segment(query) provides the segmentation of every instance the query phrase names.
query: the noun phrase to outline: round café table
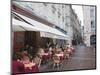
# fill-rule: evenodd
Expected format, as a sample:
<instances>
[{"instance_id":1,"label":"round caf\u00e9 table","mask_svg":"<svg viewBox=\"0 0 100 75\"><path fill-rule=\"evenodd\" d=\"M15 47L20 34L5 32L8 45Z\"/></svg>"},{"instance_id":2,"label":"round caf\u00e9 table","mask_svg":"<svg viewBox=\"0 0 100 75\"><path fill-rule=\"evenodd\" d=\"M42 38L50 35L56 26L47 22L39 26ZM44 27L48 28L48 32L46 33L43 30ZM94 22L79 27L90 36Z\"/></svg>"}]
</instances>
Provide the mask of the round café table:
<instances>
[{"instance_id":1,"label":"round caf\u00e9 table","mask_svg":"<svg viewBox=\"0 0 100 75\"><path fill-rule=\"evenodd\" d=\"M24 73L26 74L31 73L35 73L39 72L38 64L37 66L35 63L30 63L32 64L24 64Z\"/></svg>"},{"instance_id":2,"label":"round caf\u00e9 table","mask_svg":"<svg viewBox=\"0 0 100 75\"><path fill-rule=\"evenodd\" d=\"M63 61L64 59L64 54L62 53L58 54L56 54L59 58L60 56L60 60Z\"/></svg>"}]
</instances>

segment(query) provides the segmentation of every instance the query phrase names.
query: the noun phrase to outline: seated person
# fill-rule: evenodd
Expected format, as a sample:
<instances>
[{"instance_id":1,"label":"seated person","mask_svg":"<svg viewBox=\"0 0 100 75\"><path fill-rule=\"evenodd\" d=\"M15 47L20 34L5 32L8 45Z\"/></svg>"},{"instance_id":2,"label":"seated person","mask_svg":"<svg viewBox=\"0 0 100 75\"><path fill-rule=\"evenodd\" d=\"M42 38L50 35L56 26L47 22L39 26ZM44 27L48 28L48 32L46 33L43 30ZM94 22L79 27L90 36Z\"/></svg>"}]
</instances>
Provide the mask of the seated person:
<instances>
[{"instance_id":1,"label":"seated person","mask_svg":"<svg viewBox=\"0 0 100 75\"><path fill-rule=\"evenodd\" d=\"M33 63L35 63L39 66L37 67L40 67L42 58L41 57L41 56L37 54L35 57L34 59L33 57Z\"/></svg>"},{"instance_id":2,"label":"seated person","mask_svg":"<svg viewBox=\"0 0 100 75\"><path fill-rule=\"evenodd\" d=\"M59 48L56 50L60 53L62 53L62 49L60 48Z\"/></svg>"},{"instance_id":3,"label":"seated person","mask_svg":"<svg viewBox=\"0 0 100 75\"><path fill-rule=\"evenodd\" d=\"M41 56L44 55L45 52L43 48L41 48L38 50L38 54Z\"/></svg>"},{"instance_id":4,"label":"seated person","mask_svg":"<svg viewBox=\"0 0 100 75\"><path fill-rule=\"evenodd\" d=\"M28 53L26 49L25 51L23 51L21 52L21 56L28 55Z\"/></svg>"},{"instance_id":5,"label":"seated person","mask_svg":"<svg viewBox=\"0 0 100 75\"><path fill-rule=\"evenodd\" d=\"M64 51L64 58L67 59L68 59L70 54L69 53L65 48Z\"/></svg>"},{"instance_id":6,"label":"seated person","mask_svg":"<svg viewBox=\"0 0 100 75\"><path fill-rule=\"evenodd\" d=\"M67 54L68 52L71 56L72 53L72 49L70 48L69 48L67 50Z\"/></svg>"},{"instance_id":7,"label":"seated person","mask_svg":"<svg viewBox=\"0 0 100 75\"><path fill-rule=\"evenodd\" d=\"M61 48L57 48L57 50L55 54L56 55L60 57L60 58L61 63L64 59L64 54Z\"/></svg>"},{"instance_id":8,"label":"seated person","mask_svg":"<svg viewBox=\"0 0 100 75\"><path fill-rule=\"evenodd\" d=\"M53 69L55 66L59 67L60 65L60 57L59 57L55 54L53 57Z\"/></svg>"}]
</instances>

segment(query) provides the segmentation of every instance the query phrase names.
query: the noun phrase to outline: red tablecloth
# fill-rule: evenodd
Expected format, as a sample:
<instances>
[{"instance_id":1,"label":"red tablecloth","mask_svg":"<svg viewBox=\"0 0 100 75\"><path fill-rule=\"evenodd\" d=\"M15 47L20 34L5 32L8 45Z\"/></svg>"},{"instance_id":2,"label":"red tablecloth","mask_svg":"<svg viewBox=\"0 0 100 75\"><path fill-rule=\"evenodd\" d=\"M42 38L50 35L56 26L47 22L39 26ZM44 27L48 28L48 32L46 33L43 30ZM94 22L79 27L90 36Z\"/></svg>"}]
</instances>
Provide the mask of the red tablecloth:
<instances>
[{"instance_id":1,"label":"red tablecloth","mask_svg":"<svg viewBox=\"0 0 100 75\"><path fill-rule=\"evenodd\" d=\"M51 55L48 53L44 53L42 56L42 60L45 61L49 59L50 59Z\"/></svg>"},{"instance_id":2,"label":"red tablecloth","mask_svg":"<svg viewBox=\"0 0 100 75\"><path fill-rule=\"evenodd\" d=\"M31 69L28 67L24 67L24 73L32 73L39 72L39 69L37 65L35 63L35 65L31 67Z\"/></svg>"},{"instance_id":3,"label":"red tablecloth","mask_svg":"<svg viewBox=\"0 0 100 75\"><path fill-rule=\"evenodd\" d=\"M36 64L31 67L31 69L28 67L24 67L26 66L22 63L17 61L13 61L12 64L12 73L13 75L20 74L25 74L32 73L39 72L39 69L37 65Z\"/></svg>"},{"instance_id":4,"label":"red tablecloth","mask_svg":"<svg viewBox=\"0 0 100 75\"><path fill-rule=\"evenodd\" d=\"M60 60L63 61L64 59L64 54L56 54L59 58L60 56Z\"/></svg>"}]
</instances>

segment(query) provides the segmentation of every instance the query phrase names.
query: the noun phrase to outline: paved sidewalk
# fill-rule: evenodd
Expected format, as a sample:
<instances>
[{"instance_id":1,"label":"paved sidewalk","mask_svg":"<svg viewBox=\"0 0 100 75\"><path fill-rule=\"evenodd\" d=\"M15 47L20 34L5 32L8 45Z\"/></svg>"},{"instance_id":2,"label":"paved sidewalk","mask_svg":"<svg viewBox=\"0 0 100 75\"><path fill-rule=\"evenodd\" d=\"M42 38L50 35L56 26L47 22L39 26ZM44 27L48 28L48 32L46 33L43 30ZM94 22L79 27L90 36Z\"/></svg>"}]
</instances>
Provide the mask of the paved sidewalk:
<instances>
[{"instance_id":1,"label":"paved sidewalk","mask_svg":"<svg viewBox=\"0 0 100 75\"><path fill-rule=\"evenodd\" d=\"M96 61L95 56L95 52L93 48L83 46L77 45L79 46L75 47L76 50L73 56L69 57L71 58L67 60L64 60L62 65L59 69L55 68L57 69L53 69L52 64L53 63L49 61L46 65L44 65L40 68L40 72L56 71L60 71L64 70L68 71L69 70L73 70L86 69L95 69L95 65L96 67L95 62L96 64L95 59Z\"/></svg>"}]
</instances>

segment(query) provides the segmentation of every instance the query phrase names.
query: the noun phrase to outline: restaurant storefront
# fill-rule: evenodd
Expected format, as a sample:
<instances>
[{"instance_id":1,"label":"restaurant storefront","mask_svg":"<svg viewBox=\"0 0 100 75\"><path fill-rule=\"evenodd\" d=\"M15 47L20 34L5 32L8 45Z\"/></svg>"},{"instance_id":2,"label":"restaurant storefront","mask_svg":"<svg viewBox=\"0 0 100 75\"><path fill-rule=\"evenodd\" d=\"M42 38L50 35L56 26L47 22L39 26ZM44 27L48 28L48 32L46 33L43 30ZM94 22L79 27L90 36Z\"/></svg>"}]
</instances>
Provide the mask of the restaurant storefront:
<instances>
[{"instance_id":1,"label":"restaurant storefront","mask_svg":"<svg viewBox=\"0 0 100 75\"><path fill-rule=\"evenodd\" d=\"M54 28L53 28L52 24L45 22L46 23L39 22L35 19L37 19L36 16L31 15L28 11L24 11L26 10L19 7L16 7L16 5L12 5L12 33L14 34L13 37L13 50L18 51L22 48L26 46L27 44L33 47L34 51L35 54L36 50L37 52L39 47L44 48L48 47L48 45L50 42L52 46L59 45L60 48L60 45L64 45L68 39L68 36L60 31ZM40 21L42 21L41 19Z\"/></svg>"}]
</instances>

